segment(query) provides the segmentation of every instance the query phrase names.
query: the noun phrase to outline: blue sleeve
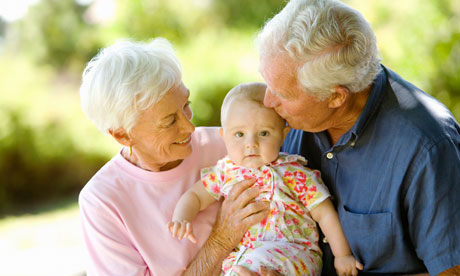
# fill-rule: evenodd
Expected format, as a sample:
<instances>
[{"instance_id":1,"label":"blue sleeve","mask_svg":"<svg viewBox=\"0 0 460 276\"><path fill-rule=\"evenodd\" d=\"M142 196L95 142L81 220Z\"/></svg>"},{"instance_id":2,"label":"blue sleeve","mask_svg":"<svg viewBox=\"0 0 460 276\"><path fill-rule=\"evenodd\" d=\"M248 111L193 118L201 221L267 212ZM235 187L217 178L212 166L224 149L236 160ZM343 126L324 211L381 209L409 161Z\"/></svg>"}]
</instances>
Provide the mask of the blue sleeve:
<instances>
[{"instance_id":1,"label":"blue sleeve","mask_svg":"<svg viewBox=\"0 0 460 276\"><path fill-rule=\"evenodd\" d=\"M431 275L435 275L460 264L460 141L454 141L451 137L445 137L433 145L424 149L414 160L413 166L408 172L407 176L408 184L404 202L407 213L408 227L408 232L412 240L417 255L424 263Z\"/></svg>"}]
</instances>

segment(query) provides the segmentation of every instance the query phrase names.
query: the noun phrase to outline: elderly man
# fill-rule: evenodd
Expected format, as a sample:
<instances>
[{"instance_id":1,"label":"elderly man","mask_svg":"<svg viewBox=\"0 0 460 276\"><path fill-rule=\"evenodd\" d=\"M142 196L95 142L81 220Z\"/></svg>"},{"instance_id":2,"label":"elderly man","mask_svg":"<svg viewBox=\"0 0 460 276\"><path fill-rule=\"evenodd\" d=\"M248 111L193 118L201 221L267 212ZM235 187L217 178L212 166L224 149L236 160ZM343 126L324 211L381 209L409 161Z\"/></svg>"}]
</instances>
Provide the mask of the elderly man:
<instances>
[{"instance_id":1,"label":"elderly man","mask_svg":"<svg viewBox=\"0 0 460 276\"><path fill-rule=\"evenodd\" d=\"M389 69L380 64L375 36L369 24L359 12L344 4L333 0L291 0L283 10L267 23L259 35L260 71L268 86L264 101L265 105L273 108L294 128L286 139L282 150L291 153L301 154L309 160L309 166L319 169L334 198L343 228L354 255L364 266L363 274L401 274L460 275L460 127L446 107ZM322 243L324 264L323 275L335 275L330 250L325 239Z\"/></svg>"}]
</instances>

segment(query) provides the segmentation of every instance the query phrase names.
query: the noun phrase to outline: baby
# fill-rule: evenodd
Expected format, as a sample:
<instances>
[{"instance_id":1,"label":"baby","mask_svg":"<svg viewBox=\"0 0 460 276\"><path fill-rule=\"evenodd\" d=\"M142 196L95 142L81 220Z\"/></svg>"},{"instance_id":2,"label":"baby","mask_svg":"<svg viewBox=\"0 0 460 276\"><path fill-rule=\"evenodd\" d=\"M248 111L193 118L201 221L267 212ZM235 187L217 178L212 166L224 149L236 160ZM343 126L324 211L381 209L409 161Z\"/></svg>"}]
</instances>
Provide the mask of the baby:
<instances>
[{"instance_id":1,"label":"baby","mask_svg":"<svg viewBox=\"0 0 460 276\"><path fill-rule=\"evenodd\" d=\"M260 267L273 269L284 275L321 275L322 254L318 244L319 235L315 221L319 224L330 244L335 257L335 266L339 275L357 275L357 268L361 269L362 265L353 257L327 189L320 178L320 173L305 167L306 161L303 157L278 152L289 129L284 120L272 109L264 106L263 102L266 86L261 83L247 83L236 86L228 93L222 105L221 114L222 127L220 133L225 142L228 153L227 157L218 161L217 165L201 170L201 180L194 184L181 198L175 208L172 220L168 225L169 231L180 239L185 237L195 243L191 222L199 210L203 210L222 196L226 198L233 185L252 177L257 179L256 185L263 191L256 199L270 201L270 212L267 218L249 228L238 246L223 262L223 275L232 275L232 266L237 265L243 266L253 271L259 271Z\"/></svg>"}]
</instances>

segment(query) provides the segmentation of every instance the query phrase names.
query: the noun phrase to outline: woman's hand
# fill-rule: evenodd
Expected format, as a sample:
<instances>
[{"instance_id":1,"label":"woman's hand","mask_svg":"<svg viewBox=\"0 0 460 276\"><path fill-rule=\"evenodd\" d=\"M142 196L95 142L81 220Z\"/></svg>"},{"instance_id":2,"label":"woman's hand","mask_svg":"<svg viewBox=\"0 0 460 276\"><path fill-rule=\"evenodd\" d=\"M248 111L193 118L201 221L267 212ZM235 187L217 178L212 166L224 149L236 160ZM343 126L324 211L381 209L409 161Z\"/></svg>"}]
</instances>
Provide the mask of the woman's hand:
<instances>
[{"instance_id":1,"label":"woman's hand","mask_svg":"<svg viewBox=\"0 0 460 276\"><path fill-rule=\"evenodd\" d=\"M269 210L269 202L255 201L254 200L260 193L260 189L257 187L252 187L256 180L254 177L240 182L234 185L228 196L223 202L218 214L213 230L209 238L214 243L225 251L230 252L237 246L249 227L259 222L268 216Z\"/></svg>"},{"instance_id":2,"label":"woman's hand","mask_svg":"<svg viewBox=\"0 0 460 276\"><path fill-rule=\"evenodd\" d=\"M182 240L182 238L188 238L191 242L195 243L197 242L196 238L193 233L192 224L186 220L181 220L183 221L175 221L169 222L167 226L169 231L171 232L173 237L176 238L176 237L180 240Z\"/></svg>"},{"instance_id":3,"label":"woman's hand","mask_svg":"<svg viewBox=\"0 0 460 276\"><path fill-rule=\"evenodd\" d=\"M259 274L256 273L251 271L248 269L242 266L233 266L232 270L235 272L240 276L260 276L258 275L265 276L281 276L283 275L274 270L269 269L264 267L260 267L259 272Z\"/></svg>"}]
</instances>

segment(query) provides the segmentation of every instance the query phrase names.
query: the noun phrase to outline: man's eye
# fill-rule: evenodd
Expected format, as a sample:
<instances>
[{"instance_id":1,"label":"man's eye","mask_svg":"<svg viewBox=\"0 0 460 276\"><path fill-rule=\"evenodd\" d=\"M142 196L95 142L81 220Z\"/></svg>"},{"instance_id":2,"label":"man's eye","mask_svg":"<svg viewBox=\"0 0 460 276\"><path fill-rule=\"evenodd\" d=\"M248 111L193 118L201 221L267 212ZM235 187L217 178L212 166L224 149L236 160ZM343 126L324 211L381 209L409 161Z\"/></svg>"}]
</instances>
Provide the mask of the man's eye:
<instances>
[{"instance_id":1,"label":"man's eye","mask_svg":"<svg viewBox=\"0 0 460 276\"><path fill-rule=\"evenodd\" d=\"M245 135L241 132L236 132L235 135L237 137L242 137Z\"/></svg>"},{"instance_id":2,"label":"man's eye","mask_svg":"<svg viewBox=\"0 0 460 276\"><path fill-rule=\"evenodd\" d=\"M269 132L267 131L262 131L259 133L259 137L260 136L264 137L269 135Z\"/></svg>"}]
</instances>

